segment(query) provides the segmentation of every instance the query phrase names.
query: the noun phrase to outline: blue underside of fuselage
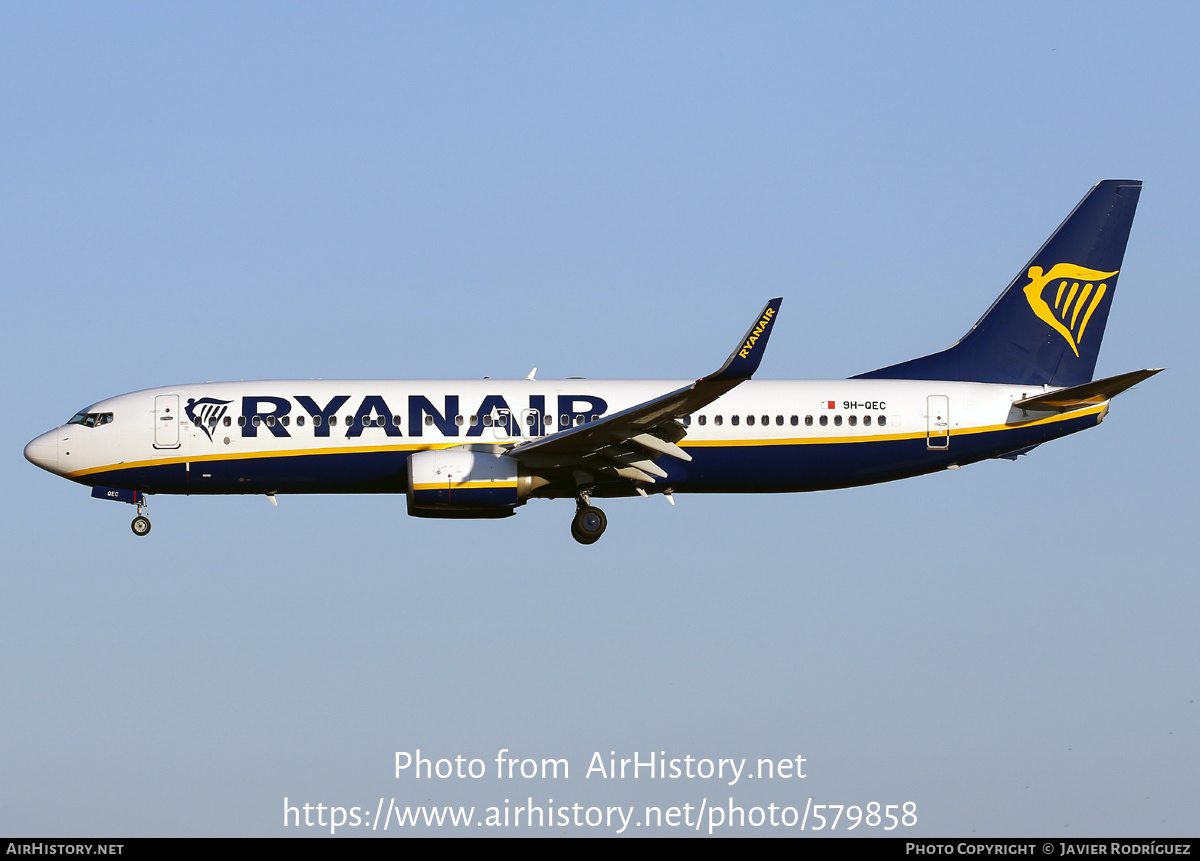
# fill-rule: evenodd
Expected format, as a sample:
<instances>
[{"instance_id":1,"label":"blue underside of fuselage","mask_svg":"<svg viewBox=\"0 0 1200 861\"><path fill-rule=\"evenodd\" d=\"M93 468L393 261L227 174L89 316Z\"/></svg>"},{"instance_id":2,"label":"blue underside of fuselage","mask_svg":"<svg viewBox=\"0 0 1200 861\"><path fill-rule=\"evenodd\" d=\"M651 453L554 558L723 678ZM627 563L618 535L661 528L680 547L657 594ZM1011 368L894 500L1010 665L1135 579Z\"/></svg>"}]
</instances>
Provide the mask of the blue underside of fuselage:
<instances>
[{"instance_id":1,"label":"blue underside of fuselage","mask_svg":"<svg viewBox=\"0 0 1200 861\"><path fill-rule=\"evenodd\" d=\"M870 484L934 472L1024 449L1094 426L1102 417L1092 414L1062 421L952 436L946 449L930 450L925 438L868 440L842 443L812 443L764 445L695 446L688 448L691 463L663 456L655 462L669 473L651 488L697 493L800 492ZM84 485L120 488L160 494L367 493L405 493L407 489L407 460L412 450L259 457L120 467L75 478ZM594 496L624 496L634 492L630 481L598 482ZM551 487L533 495L564 495Z\"/></svg>"}]
</instances>

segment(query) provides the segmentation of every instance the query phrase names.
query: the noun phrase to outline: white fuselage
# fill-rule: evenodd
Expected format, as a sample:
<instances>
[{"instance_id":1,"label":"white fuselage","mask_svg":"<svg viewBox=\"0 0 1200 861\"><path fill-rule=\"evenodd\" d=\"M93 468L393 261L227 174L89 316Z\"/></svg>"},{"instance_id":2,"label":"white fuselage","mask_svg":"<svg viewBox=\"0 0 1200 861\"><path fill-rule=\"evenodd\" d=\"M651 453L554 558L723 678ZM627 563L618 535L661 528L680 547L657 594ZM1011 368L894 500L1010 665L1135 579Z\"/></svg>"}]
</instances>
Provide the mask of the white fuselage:
<instances>
[{"instance_id":1,"label":"white fuselage","mask_svg":"<svg viewBox=\"0 0 1200 861\"><path fill-rule=\"evenodd\" d=\"M411 452L471 444L510 445L604 417L687 385L689 380L481 380L457 381L313 380L213 383L149 389L100 401L79 414L107 418L64 425L31 441L25 453L39 466L85 484L128 488L157 493L404 492L402 461ZM678 445L693 456L693 462L670 461L671 475L647 490L766 492L849 486L919 474L1018 451L1099 422L1108 403L1064 413L1024 413L1012 402L1044 391L1039 387L959 382L846 379L793 381L747 381L682 421L687 433Z\"/></svg>"}]
</instances>

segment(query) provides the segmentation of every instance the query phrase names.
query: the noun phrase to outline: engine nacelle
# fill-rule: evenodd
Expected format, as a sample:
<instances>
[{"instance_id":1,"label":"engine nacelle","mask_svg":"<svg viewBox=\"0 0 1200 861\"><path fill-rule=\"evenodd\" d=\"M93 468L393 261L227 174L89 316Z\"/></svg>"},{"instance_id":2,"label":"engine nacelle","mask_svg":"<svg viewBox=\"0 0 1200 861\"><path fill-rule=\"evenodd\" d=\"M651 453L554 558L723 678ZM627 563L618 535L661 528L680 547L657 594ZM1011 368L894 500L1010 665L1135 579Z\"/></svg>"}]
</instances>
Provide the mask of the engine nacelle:
<instances>
[{"instance_id":1,"label":"engine nacelle","mask_svg":"<svg viewBox=\"0 0 1200 861\"><path fill-rule=\"evenodd\" d=\"M460 446L453 448L418 452L408 457L408 512L412 516L477 518L504 517L513 514L516 507L522 505L533 489L548 483L545 479L532 475L523 469L516 459L485 446Z\"/></svg>"}]
</instances>

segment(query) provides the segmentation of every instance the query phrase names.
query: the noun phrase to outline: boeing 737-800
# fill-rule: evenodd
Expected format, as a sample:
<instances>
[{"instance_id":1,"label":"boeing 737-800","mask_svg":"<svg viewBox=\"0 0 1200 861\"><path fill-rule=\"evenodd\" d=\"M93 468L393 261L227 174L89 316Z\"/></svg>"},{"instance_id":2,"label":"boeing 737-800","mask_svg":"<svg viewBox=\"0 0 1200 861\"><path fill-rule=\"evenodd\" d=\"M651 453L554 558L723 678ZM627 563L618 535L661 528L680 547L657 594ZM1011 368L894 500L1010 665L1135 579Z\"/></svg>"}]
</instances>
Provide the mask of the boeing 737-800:
<instances>
[{"instance_id":1,"label":"boeing 737-800","mask_svg":"<svg viewBox=\"0 0 1200 861\"><path fill-rule=\"evenodd\" d=\"M971 330L947 350L845 379L752 381L777 320L781 299L770 300L720 369L695 381L629 380L472 380L261 381L174 386L140 391L97 402L25 446L28 461L93 489L92 496L135 504L134 534L147 535L146 495L333 493L403 493L414 517L505 518L532 498L570 498L577 503L571 534L584 545L598 540L608 523L595 498L664 494L796 492L847 487L916 476L996 457L1014 458L1045 442L1101 423L1111 398L1162 369L1145 369L1093 382L1093 374L1141 188L1140 181L1106 180L1095 185Z\"/></svg>"}]
</instances>

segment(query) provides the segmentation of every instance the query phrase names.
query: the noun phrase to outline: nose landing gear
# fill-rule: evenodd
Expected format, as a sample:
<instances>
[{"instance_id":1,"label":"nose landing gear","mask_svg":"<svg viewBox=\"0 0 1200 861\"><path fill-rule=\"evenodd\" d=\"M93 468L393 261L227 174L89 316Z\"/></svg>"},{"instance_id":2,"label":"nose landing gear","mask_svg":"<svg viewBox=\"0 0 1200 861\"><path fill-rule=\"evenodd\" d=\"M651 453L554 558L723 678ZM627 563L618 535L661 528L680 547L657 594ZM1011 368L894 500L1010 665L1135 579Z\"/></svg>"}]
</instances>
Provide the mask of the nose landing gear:
<instances>
[{"instance_id":1,"label":"nose landing gear","mask_svg":"<svg viewBox=\"0 0 1200 861\"><path fill-rule=\"evenodd\" d=\"M137 514L130 525L134 534L140 537L148 534L151 529L146 499L146 495L142 491L98 486L94 486L91 494L93 498L106 499L112 501L123 502L137 505Z\"/></svg>"},{"instance_id":2,"label":"nose landing gear","mask_svg":"<svg viewBox=\"0 0 1200 861\"><path fill-rule=\"evenodd\" d=\"M147 535L151 529L151 523L147 517L140 515L134 518L131 524L131 528L135 535L142 536Z\"/></svg>"},{"instance_id":3,"label":"nose landing gear","mask_svg":"<svg viewBox=\"0 0 1200 861\"><path fill-rule=\"evenodd\" d=\"M131 528L134 534L140 537L148 534L151 529L151 522L147 516L148 508L143 495L138 493L136 502L138 514L133 520L131 524Z\"/></svg>"}]
</instances>

